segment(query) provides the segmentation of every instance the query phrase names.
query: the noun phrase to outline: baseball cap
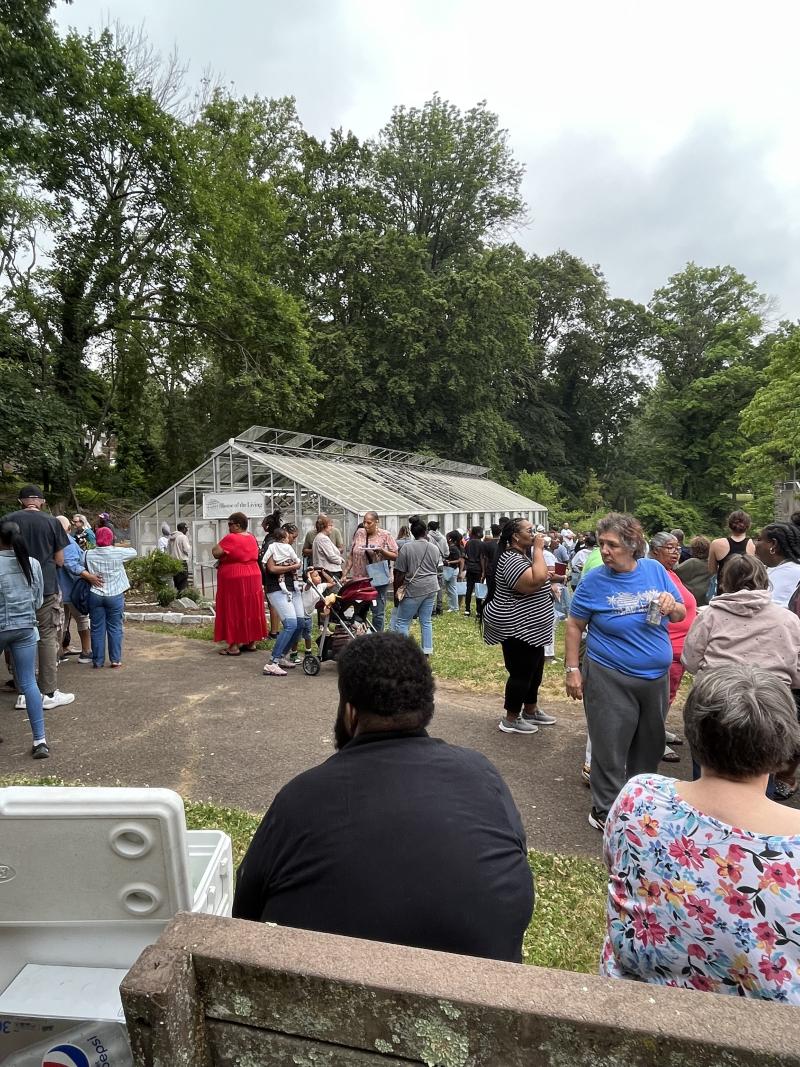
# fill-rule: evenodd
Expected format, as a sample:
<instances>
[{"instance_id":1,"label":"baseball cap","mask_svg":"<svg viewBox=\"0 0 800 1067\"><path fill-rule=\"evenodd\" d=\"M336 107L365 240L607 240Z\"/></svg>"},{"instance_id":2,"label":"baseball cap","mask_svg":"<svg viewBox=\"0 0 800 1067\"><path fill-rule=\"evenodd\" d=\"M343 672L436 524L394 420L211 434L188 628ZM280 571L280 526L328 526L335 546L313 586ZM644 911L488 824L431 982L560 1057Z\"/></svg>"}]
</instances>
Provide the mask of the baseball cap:
<instances>
[{"instance_id":1,"label":"baseball cap","mask_svg":"<svg viewBox=\"0 0 800 1067\"><path fill-rule=\"evenodd\" d=\"M30 484L25 486L24 486L18 495L18 499L23 500L31 498L37 498L44 499L44 496L41 490L35 485Z\"/></svg>"}]
</instances>

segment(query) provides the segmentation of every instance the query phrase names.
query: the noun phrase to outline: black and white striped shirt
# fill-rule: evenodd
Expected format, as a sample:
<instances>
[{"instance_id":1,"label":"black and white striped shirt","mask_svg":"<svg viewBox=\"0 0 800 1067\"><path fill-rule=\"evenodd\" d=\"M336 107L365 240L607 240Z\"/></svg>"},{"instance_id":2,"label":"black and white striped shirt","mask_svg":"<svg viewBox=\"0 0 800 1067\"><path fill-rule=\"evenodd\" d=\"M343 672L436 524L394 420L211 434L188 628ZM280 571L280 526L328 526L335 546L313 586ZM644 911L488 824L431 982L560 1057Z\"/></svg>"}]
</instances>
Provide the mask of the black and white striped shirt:
<instances>
[{"instance_id":1,"label":"black and white striped shirt","mask_svg":"<svg viewBox=\"0 0 800 1067\"><path fill-rule=\"evenodd\" d=\"M513 550L506 550L498 559L495 577L496 587L495 594L484 607L483 616L484 641L490 645L499 643L510 638L515 638L531 645L545 645L551 640L554 617L553 601L549 583L535 593L522 593L515 591L514 586L520 578L531 566L531 560L526 556Z\"/></svg>"}]
</instances>

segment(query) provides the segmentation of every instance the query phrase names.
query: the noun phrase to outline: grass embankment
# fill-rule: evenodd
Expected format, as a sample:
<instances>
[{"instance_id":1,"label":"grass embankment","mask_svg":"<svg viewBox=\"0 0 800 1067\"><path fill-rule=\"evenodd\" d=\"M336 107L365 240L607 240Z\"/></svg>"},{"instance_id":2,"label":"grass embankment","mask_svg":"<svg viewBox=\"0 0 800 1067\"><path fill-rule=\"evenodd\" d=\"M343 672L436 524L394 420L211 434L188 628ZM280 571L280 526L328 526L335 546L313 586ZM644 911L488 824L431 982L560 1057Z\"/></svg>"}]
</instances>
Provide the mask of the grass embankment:
<instances>
[{"instance_id":1,"label":"grass embankment","mask_svg":"<svg viewBox=\"0 0 800 1067\"><path fill-rule=\"evenodd\" d=\"M536 909L524 940L524 962L528 964L596 974L603 934L606 885L604 869L596 861L530 851L529 860L536 882ZM221 829L231 837L235 864L239 863L262 817L236 808L229 808L203 802L184 801L188 829ZM0 787L12 785L73 785L54 777L32 778L25 775L0 776Z\"/></svg>"},{"instance_id":2,"label":"grass embankment","mask_svg":"<svg viewBox=\"0 0 800 1067\"><path fill-rule=\"evenodd\" d=\"M461 614L447 614L433 619L434 637L431 665L435 675L439 680L456 682L474 691L502 692L507 677L500 646L486 646L474 617L467 618ZM541 691L544 698L565 699L563 661L563 636L564 624L560 622L557 633L556 648L557 663L546 664ZM166 624L137 624L137 628L187 638L211 641L213 637L213 626L173 626ZM412 624L411 636L418 639L420 630L417 624ZM271 646L266 642L259 642L258 647L266 651Z\"/></svg>"}]
</instances>

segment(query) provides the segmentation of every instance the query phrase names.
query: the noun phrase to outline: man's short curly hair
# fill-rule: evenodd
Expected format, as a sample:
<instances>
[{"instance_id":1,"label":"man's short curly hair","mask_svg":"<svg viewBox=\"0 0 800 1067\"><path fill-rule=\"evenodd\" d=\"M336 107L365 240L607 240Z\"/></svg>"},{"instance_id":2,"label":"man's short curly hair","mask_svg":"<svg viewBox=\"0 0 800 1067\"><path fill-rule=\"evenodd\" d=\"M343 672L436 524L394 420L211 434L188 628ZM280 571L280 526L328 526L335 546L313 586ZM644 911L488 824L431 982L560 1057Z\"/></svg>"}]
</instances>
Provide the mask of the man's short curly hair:
<instances>
[{"instance_id":1,"label":"man's short curly hair","mask_svg":"<svg viewBox=\"0 0 800 1067\"><path fill-rule=\"evenodd\" d=\"M434 681L427 658L416 643L404 635L383 632L362 636L349 643L337 657L339 693L342 700L352 705L361 716L376 716L418 721L416 728L425 727L432 719L434 708Z\"/></svg>"}]
</instances>

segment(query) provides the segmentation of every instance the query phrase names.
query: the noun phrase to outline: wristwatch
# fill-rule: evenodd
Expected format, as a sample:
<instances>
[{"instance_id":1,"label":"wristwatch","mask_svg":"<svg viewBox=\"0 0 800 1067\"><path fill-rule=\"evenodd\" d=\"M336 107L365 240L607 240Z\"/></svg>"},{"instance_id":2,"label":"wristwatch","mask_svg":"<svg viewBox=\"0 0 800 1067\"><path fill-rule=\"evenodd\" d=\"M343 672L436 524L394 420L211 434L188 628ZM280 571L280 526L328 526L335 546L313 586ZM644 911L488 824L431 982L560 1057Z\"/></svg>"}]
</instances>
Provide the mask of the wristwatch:
<instances>
[{"instance_id":1,"label":"wristwatch","mask_svg":"<svg viewBox=\"0 0 800 1067\"><path fill-rule=\"evenodd\" d=\"M568 673L579 672L581 667L577 666L565 666L565 672Z\"/></svg>"}]
</instances>

